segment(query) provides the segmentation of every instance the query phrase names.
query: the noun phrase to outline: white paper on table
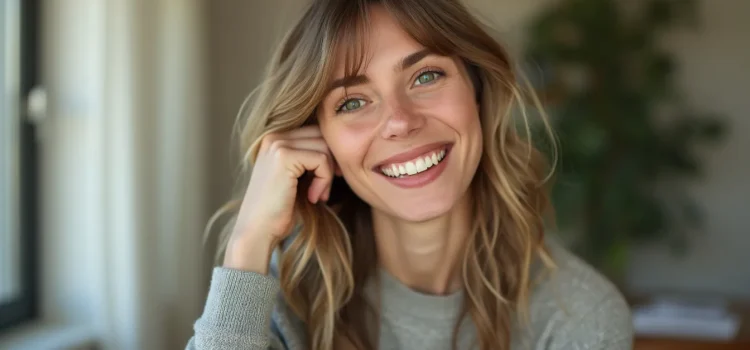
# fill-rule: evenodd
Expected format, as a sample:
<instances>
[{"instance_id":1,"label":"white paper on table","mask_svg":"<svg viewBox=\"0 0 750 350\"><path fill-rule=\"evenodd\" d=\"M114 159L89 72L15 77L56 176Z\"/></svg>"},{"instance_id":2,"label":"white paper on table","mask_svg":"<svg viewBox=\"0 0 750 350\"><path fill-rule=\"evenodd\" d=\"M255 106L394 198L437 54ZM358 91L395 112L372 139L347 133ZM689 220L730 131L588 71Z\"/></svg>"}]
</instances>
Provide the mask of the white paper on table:
<instances>
[{"instance_id":1,"label":"white paper on table","mask_svg":"<svg viewBox=\"0 0 750 350\"><path fill-rule=\"evenodd\" d=\"M634 308L633 315L634 329L637 335L660 336L668 336L684 338L695 338L717 340L729 340L735 337L739 328L740 320L738 316L728 312L726 303L720 300L684 300L672 298L656 298L653 303Z\"/></svg>"}]
</instances>

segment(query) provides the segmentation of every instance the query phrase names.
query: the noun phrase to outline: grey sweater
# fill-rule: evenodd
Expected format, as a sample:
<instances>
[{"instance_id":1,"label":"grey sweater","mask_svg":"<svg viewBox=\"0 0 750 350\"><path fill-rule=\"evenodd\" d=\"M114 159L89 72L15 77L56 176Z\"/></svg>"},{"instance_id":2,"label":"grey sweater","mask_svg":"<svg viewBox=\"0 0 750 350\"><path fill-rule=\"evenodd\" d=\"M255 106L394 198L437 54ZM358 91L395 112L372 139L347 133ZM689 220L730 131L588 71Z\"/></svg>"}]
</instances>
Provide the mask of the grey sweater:
<instances>
[{"instance_id":1,"label":"grey sweater","mask_svg":"<svg viewBox=\"0 0 750 350\"><path fill-rule=\"evenodd\" d=\"M632 349L632 325L628 305L614 286L582 261L557 244L549 242L548 246L558 268L533 288L529 308L530 322L523 328L515 320L511 340L513 350L531 350L594 349L621 350ZM203 314L194 325L195 335L188 343L187 350L217 349L280 349L297 350L306 348L304 325L294 316L281 297L279 284L274 269L268 276L218 267L213 270L211 285ZM416 349L449 350L456 320L463 298L462 291L446 296L427 295L413 291L385 272L381 271L380 284L370 283L365 289L381 297L379 349ZM470 320L459 329L458 338L460 349L474 349L475 329Z\"/></svg>"}]
</instances>

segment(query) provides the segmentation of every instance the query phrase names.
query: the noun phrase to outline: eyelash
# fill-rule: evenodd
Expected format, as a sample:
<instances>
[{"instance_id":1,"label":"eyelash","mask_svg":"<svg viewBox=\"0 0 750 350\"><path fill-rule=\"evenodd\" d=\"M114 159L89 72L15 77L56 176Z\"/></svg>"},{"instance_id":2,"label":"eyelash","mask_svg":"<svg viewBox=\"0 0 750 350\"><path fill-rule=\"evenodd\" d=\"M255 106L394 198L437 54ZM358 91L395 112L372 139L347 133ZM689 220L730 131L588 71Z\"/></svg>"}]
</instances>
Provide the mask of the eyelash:
<instances>
[{"instance_id":1,"label":"eyelash","mask_svg":"<svg viewBox=\"0 0 750 350\"><path fill-rule=\"evenodd\" d=\"M428 83L418 85L430 85L436 80L445 77L445 71L441 69L437 68L427 67L419 71L416 75L415 82L421 76L427 73L432 73L437 75L438 77L434 80ZM356 100L356 98L345 98L339 102L334 110L336 114L347 113L351 113L357 110L347 111L343 111L342 109L348 102L352 100Z\"/></svg>"},{"instance_id":2,"label":"eyelash","mask_svg":"<svg viewBox=\"0 0 750 350\"><path fill-rule=\"evenodd\" d=\"M417 73L416 76L415 80L419 78L421 76L427 73L433 73L438 75L437 79L441 78L445 76L445 72L442 70L438 68L426 67L428 68L424 68ZM432 82L428 83L426 84L428 85L432 83Z\"/></svg>"}]
</instances>

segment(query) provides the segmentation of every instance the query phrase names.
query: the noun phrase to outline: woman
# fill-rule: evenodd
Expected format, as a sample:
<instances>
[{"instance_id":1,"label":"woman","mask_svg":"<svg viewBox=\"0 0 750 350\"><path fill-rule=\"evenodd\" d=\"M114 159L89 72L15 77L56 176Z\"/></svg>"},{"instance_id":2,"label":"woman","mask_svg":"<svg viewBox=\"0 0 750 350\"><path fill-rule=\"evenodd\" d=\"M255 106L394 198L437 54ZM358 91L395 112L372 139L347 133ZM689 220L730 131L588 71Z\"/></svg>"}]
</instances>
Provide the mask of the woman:
<instances>
[{"instance_id":1,"label":"woman","mask_svg":"<svg viewBox=\"0 0 750 350\"><path fill-rule=\"evenodd\" d=\"M524 104L508 56L457 0L315 0L283 41L250 105L242 136L245 168L253 170L237 215L228 226L223 266L215 268L204 314L197 322L188 349L630 349L632 333L628 309L617 289L555 243L544 241L544 221L548 203L544 183L550 171L510 115L511 110Z\"/></svg>"}]
</instances>

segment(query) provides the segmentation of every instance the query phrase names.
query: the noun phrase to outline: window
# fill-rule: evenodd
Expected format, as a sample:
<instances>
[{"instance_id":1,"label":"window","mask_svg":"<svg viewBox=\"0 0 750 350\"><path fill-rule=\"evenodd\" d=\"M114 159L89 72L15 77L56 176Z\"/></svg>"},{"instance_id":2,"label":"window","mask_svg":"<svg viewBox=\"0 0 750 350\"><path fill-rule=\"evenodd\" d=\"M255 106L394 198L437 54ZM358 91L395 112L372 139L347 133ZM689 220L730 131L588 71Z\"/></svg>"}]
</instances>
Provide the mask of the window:
<instances>
[{"instance_id":1,"label":"window","mask_svg":"<svg viewBox=\"0 0 750 350\"><path fill-rule=\"evenodd\" d=\"M37 82L38 0L0 0L0 330L34 318L37 312L36 205L37 192L35 130L26 115L26 97Z\"/></svg>"}]
</instances>

